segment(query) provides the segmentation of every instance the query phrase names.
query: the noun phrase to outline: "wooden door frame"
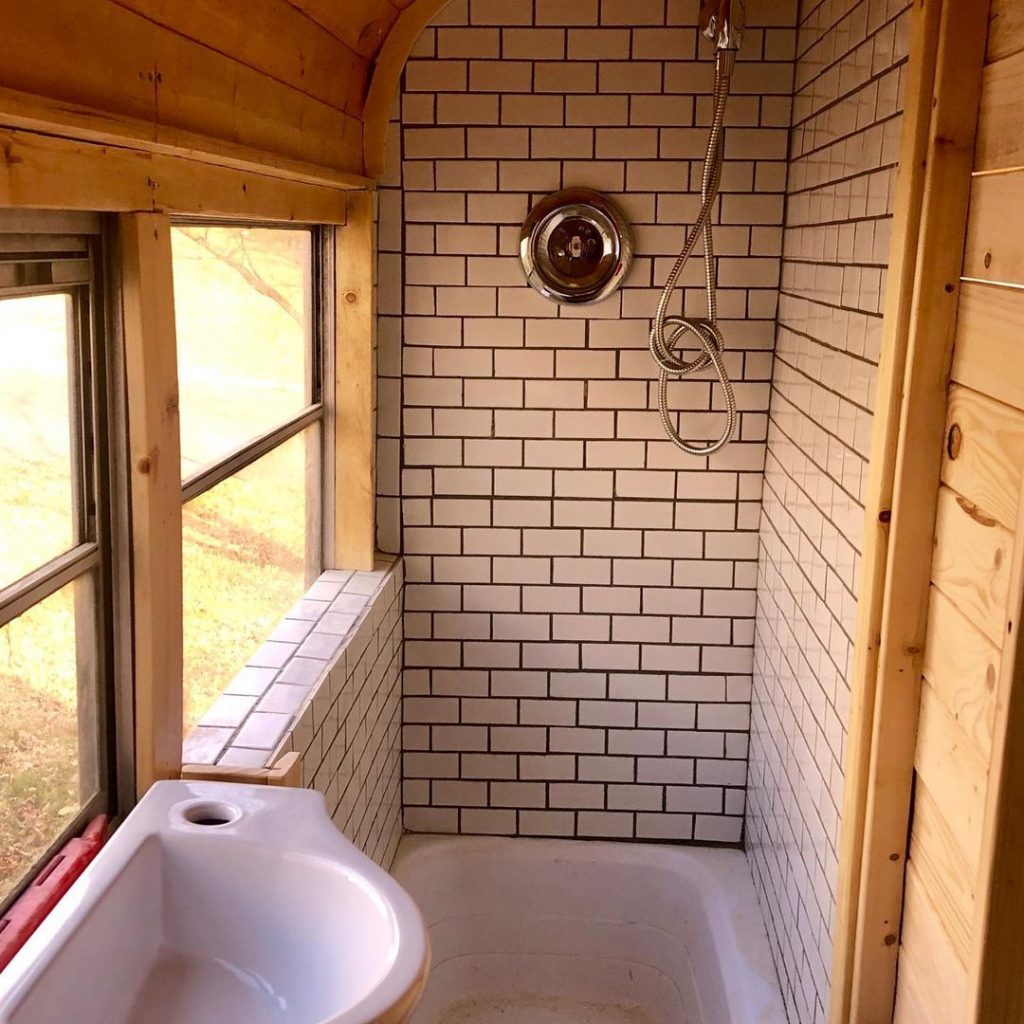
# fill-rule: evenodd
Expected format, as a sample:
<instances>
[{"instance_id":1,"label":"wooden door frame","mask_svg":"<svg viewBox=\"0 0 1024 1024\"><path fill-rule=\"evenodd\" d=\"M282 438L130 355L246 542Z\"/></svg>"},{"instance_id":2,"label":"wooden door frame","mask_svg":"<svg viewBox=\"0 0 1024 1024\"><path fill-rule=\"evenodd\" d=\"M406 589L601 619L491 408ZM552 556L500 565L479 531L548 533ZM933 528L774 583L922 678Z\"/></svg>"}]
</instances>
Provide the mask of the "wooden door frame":
<instances>
[{"instance_id":1,"label":"wooden door frame","mask_svg":"<svg viewBox=\"0 0 1024 1024\"><path fill-rule=\"evenodd\" d=\"M916 0L911 12L911 46L866 505L866 520L851 691L829 1024L888 1024L892 1021L912 792L922 659L927 621L927 598L947 399L987 31L989 0Z\"/></svg>"}]
</instances>

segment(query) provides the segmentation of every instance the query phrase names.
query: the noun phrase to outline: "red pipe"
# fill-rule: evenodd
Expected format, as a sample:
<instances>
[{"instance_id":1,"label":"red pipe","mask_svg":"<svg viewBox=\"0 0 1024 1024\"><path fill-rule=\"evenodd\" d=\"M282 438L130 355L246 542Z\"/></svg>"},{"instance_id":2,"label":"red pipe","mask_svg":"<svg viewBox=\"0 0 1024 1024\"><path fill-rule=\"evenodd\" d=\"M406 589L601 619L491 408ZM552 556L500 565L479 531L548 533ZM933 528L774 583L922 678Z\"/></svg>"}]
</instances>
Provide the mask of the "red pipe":
<instances>
[{"instance_id":1,"label":"red pipe","mask_svg":"<svg viewBox=\"0 0 1024 1024\"><path fill-rule=\"evenodd\" d=\"M81 836L70 840L47 864L24 892L0 919L0 971L6 966L96 855L106 840L109 821L106 815L99 815L90 822Z\"/></svg>"}]
</instances>

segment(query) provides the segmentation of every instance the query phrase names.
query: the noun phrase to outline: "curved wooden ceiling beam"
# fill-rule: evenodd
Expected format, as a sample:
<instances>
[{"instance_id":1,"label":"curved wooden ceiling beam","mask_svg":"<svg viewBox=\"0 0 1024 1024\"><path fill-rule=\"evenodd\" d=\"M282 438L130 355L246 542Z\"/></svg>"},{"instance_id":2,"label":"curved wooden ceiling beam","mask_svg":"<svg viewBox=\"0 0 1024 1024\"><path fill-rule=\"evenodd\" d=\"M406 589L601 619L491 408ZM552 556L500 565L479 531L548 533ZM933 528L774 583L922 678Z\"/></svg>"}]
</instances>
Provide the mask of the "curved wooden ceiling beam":
<instances>
[{"instance_id":1,"label":"curved wooden ceiling beam","mask_svg":"<svg viewBox=\"0 0 1024 1024\"><path fill-rule=\"evenodd\" d=\"M388 34L374 65L363 115L364 127L364 174L377 182L382 178L385 170L386 150L389 119L404 67L419 37L437 14L447 6L449 0L413 0L401 13Z\"/></svg>"}]
</instances>

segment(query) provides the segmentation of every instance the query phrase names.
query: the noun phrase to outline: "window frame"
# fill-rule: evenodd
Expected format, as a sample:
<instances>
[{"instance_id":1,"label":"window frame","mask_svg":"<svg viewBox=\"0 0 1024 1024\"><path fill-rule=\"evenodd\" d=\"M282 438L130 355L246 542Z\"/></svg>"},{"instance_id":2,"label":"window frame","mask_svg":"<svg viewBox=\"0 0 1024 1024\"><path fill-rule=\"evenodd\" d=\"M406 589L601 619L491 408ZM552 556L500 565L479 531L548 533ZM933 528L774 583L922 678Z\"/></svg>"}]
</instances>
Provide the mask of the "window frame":
<instances>
[{"instance_id":1,"label":"window frame","mask_svg":"<svg viewBox=\"0 0 1024 1024\"><path fill-rule=\"evenodd\" d=\"M216 461L199 469L181 482L181 507L205 494L270 453L275 451L313 425L319 424L317 457L318 479L316 507L307 528L306 586L311 585L329 559L330 543L330 525L333 521L335 493L333 467L334 411L329 392L329 382L333 380L334 353L334 332L332 296L334 289L334 228L328 225L292 223L244 219L171 216L170 229L191 226L301 231L310 235L310 318L307 356L308 370L305 382L309 399L305 407L289 418L232 450ZM179 351L177 361L177 372L180 380L181 364ZM186 686L182 679L182 696Z\"/></svg>"},{"instance_id":2,"label":"window frame","mask_svg":"<svg viewBox=\"0 0 1024 1024\"><path fill-rule=\"evenodd\" d=\"M170 217L179 213L206 224L214 215L198 216L191 182L188 203L139 204L117 188L97 208L110 211L105 257L108 346L106 356L111 467L112 581L112 642L117 728L118 809L121 815L157 780L179 777L182 768L181 515L182 503L170 235ZM325 427L323 433L324 564L331 568L370 569L374 566L376 512L374 498L375 196L365 189L321 195L298 183L275 177L273 189L253 197L246 172L231 172L234 189L217 194L216 219L273 226L312 225L324 240L322 251ZM3 217L33 217L49 206L73 211L89 205L79 192L55 190L52 176L25 176L18 206L3 209ZM75 154L77 161L89 156L96 171L105 165L106 153ZM60 178L69 185L81 181L81 168ZM191 171L183 168L177 184L191 181Z\"/></svg>"},{"instance_id":3,"label":"window frame","mask_svg":"<svg viewBox=\"0 0 1024 1024\"><path fill-rule=\"evenodd\" d=\"M44 865L98 813L116 818L131 796L133 747L124 744L118 727L125 709L123 697L126 688L118 684L124 665L120 652L126 628L114 610L119 607L115 555L117 528L112 497L118 489L115 475L120 461L112 427L118 402L112 369L111 325L108 319L110 224L99 214L73 212L0 210L0 300L36 295L69 295L72 303L73 332L69 345L68 375L73 536L71 546L0 589L0 630L76 581L93 579L89 604L90 629L77 637L78 644L88 637L95 673L89 706L76 705L79 730L90 724L95 745L79 746L80 765L95 756L95 790L0 903L0 913L23 893Z\"/></svg>"}]
</instances>

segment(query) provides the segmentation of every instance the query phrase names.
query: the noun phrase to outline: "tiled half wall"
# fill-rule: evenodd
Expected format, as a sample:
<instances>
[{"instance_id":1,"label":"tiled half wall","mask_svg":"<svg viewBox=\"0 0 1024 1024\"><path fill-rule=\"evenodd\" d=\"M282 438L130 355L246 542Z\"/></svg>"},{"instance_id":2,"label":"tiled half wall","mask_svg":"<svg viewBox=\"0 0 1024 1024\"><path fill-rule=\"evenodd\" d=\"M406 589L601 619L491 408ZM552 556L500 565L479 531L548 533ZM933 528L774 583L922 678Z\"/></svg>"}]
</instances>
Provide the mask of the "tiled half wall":
<instances>
[{"instance_id":1,"label":"tiled half wall","mask_svg":"<svg viewBox=\"0 0 1024 1024\"><path fill-rule=\"evenodd\" d=\"M405 554L404 804L410 830L738 842L743 828L753 647L758 531L778 287L793 69L795 0L766 0L753 4L729 115L723 194L716 210L721 312L741 415L737 442L708 462L679 454L662 435L646 331L667 271L692 221L710 115L712 66L696 35L697 0L455 0L421 39L407 68L392 148L396 172L380 196L379 468L381 547ZM637 258L623 291L596 308L557 308L526 288L516 256L519 228L533 201L571 184L610 192L635 226ZM721 398L704 379L671 388L689 437L713 437L722 426ZM699 260L685 276L685 309L699 315L704 305Z\"/></svg>"},{"instance_id":2,"label":"tiled half wall","mask_svg":"<svg viewBox=\"0 0 1024 1024\"><path fill-rule=\"evenodd\" d=\"M400 756L403 567L400 559L384 559L371 571L326 571L309 588L185 740L185 763L247 769L274 765L283 754L296 750L302 757L302 784L323 794L329 815L342 833L385 868L391 864L401 833Z\"/></svg>"}]
</instances>

